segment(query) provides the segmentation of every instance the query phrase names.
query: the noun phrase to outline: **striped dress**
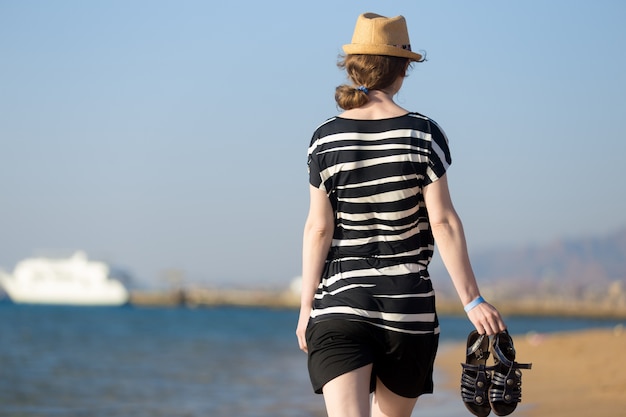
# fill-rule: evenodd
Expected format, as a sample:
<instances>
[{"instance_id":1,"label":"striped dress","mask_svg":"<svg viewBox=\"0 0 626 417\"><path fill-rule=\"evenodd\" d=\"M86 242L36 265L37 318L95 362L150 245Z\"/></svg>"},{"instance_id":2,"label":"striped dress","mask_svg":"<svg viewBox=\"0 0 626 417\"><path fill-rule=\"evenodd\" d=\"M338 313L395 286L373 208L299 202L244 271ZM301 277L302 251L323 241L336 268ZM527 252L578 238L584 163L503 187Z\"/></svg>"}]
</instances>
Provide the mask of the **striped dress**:
<instances>
[{"instance_id":1,"label":"striped dress","mask_svg":"<svg viewBox=\"0 0 626 417\"><path fill-rule=\"evenodd\" d=\"M308 152L309 182L327 193L334 211L335 225L332 243L328 254L320 284L316 292L311 318L313 322L334 319L359 320L393 331L415 334L440 333L435 308L435 297L427 269L434 250L434 242L422 193L423 187L435 181L445 173L451 161L447 138L435 122L417 112L402 116L380 120L359 120L334 117L325 122L314 132Z\"/></svg>"}]
</instances>

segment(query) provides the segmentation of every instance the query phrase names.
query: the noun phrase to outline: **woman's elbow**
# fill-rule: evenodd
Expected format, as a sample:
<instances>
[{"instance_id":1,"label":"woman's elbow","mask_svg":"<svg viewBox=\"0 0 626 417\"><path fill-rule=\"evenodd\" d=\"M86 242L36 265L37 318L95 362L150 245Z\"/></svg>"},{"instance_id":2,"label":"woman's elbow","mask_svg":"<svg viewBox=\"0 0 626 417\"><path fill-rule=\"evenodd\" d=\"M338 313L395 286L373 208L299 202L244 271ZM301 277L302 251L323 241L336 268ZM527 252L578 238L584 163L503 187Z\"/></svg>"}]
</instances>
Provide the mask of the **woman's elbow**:
<instances>
[{"instance_id":1,"label":"woman's elbow","mask_svg":"<svg viewBox=\"0 0 626 417\"><path fill-rule=\"evenodd\" d=\"M328 225L321 223L307 223L305 227L305 234L310 237L313 238L324 240L331 238L333 233L332 228L328 227Z\"/></svg>"},{"instance_id":2,"label":"woman's elbow","mask_svg":"<svg viewBox=\"0 0 626 417\"><path fill-rule=\"evenodd\" d=\"M334 229L334 224L326 219L321 218L317 217L310 217L306 220L304 231L306 235L310 236L324 239L332 236Z\"/></svg>"},{"instance_id":3,"label":"woman's elbow","mask_svg":"<svg viewBox=\"0 0 626 417\"><path fill-rule=\"evenodd\" d=\"M429 221L431 229L435 234L439 230L447 230L451 229L453 230L457 229L462 228L462 223L459 217L456 212L452 210L445 213L439 216L430 217Z\"/></svg>"}]
</instances>

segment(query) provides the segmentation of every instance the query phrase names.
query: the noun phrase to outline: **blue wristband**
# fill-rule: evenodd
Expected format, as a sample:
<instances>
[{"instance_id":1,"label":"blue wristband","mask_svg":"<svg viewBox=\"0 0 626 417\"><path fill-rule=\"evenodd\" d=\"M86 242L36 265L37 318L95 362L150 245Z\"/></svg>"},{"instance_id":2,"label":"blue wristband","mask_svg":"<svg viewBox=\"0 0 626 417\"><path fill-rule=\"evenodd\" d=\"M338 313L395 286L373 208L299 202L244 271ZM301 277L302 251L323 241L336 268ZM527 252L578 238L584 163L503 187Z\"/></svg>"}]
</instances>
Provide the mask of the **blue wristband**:
<instances>
[{"instance_id":1,"label":"blue wristband","mask_svg":"<svg viewBox=\"0 0 626 417\"><path fill-rule=\"evenodd\" d=\"M464 309L466 313L469 313L470 309L471 310L480 304L485 302L484 298L481 296L479 296L472 301L464 306Z\"/></svg>"}]
</instances>

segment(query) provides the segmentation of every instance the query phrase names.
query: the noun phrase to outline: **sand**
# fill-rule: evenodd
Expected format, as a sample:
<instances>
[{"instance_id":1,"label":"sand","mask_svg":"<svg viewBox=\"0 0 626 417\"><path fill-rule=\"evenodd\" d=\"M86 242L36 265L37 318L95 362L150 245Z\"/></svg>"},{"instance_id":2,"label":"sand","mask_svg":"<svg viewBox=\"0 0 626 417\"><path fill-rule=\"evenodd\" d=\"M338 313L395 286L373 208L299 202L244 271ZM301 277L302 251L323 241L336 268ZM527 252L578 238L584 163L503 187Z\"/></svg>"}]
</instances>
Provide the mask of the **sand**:
<instances>
[{"instance_id":1,"label":"sand","mask_svg":"<svg viewBox=\"0 0 626 417\"><path fill-rule=\"evenodd\" d=\"M512 336L517 353L516 358L517 362L532 362L533 366L532 370L523 370L522 385L522 402L512 415L520 417L610 417L626 416L626 329L619 326L613 329L598 329L567 333L541 334L531 334L523 336ZM446 384L457 392L461 369L460 363L464 360L464 344L444 350L438 355L436 366L446 374ZM468 410L466 415L473 416Z\"/></svg>"}]
</instances>

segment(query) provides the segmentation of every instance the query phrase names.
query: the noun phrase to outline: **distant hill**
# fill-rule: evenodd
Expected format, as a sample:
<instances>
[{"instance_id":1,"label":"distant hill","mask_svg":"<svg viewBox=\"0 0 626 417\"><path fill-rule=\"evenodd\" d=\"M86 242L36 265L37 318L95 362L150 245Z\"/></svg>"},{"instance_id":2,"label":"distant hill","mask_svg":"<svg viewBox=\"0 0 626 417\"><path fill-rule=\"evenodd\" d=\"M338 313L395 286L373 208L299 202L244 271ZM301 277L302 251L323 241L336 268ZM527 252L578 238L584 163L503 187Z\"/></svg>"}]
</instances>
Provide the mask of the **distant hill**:
<instances>
[{"instance_id":1,"label":"distant hill","mask_svg":"<svg viewBox=\"0 0 626 417\"><path fill-rule=\"evenodd\" d=\"M560 239L547 244L505 249L493 249L472 254L472 264L482 289L502 297L552 297L557 296L570 299L589 299L626 298L626 231L626 227L604 236L593 236L571 239ZM449 281L437 280L437 286L445 296L454 295ZM433 274L442 272L438 268L433 270Z\"/></svg>"},{"instance_id":2,"label":"distant hill","mask_svg":"<svg viewBox=\"0 0 626 417\"><path fill-rule=\"evenodd\" d=\"M545 245L524 247L515 249L501 250L493 250L479 253L472 257L472 263L476 273L483 280L487 282L514 279L537 282L555 279L559 280L564 279L569 282L586 283L593 282L595 283L626 279L626 227L610 235L571 239L561 239Z\"/></svg>"}]
</instances>

